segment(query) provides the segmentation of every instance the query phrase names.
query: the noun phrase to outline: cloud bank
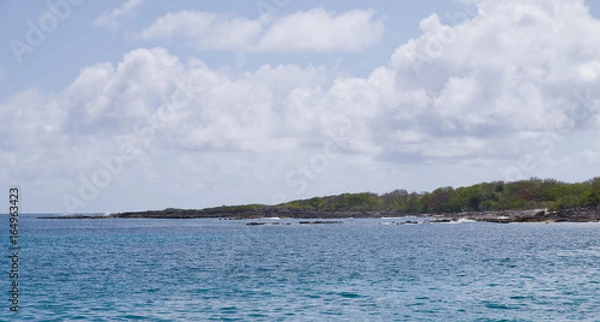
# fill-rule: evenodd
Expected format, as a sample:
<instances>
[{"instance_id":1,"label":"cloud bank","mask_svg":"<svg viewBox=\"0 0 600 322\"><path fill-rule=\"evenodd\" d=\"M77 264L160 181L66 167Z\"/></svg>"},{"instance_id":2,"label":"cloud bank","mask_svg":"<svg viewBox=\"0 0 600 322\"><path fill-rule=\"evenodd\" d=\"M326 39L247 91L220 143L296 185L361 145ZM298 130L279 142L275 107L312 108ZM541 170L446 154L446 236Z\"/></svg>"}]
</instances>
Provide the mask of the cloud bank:
<instances>
[{"instance_id":1,"label":"cloud bank","mask_svg":"<svg viewBox=\"0 0 600 322\"><path fill-rule=\"evenodd\" d=\"M26 89L0 102L0 135L7 137L18 131L16 139L3 142L0 157L7 166L0 170L0 179L28 181L42 189L43 183L54 182L52 195L61 203L66 193L79 199L85 180L92 181L97 170L117 167L104 191L76 210L81 211L109 203L110 198L123 194L135 195L141 201L129 200L114 204L116 209L208 206L222 203L271 202L320 194L367 190L382 192L400 187L442 185L446 182L470 183L483 180L511 180L536 176L582 179L596 175L585 171L599 163L600 150L595 141L600 123L600 59L600 21L590 16L582 1L480 1L476 12L448 25L435 13L420 22L421 35L399 46L387 63L373 70L368 77L339 76L326 66L264 65L251 72L238 73L209 67L197 57L184 62L164 48L140 48L125 54L119 64L103 63L85 67L71 85L57 93L43 93L36 89ZM180 38L204 49L305 50L360 50L380 37L381 23L371 11L353 11L336 15L317 9L276 19L268 23L193 11L165 15L140 34L143 39ZM362 26L353 43L345 24ZM303 28L303 22L329 30L309 40L320 28ZM422 182L424 177L437 179L435 183ZM232 32L241 28L246 34Z\"/></svg>"}]
</instances>

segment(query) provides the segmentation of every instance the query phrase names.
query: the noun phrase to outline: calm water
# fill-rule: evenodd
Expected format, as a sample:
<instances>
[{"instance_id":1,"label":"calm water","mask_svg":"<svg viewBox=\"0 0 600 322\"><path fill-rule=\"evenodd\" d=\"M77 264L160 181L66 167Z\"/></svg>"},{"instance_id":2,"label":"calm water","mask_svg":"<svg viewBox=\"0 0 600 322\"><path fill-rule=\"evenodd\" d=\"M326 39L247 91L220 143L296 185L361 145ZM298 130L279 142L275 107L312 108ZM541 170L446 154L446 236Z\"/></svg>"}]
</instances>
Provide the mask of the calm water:
<instances>
[{"instance_id":1,"label":"calm water","mask_svg":"<svg viewBox=\"0 0 600 322\"><path fill-rule=\"evenodd\" d=\"M21 295L21 312L16 316L8 311L8 276L4 274L0 285L4 296L0 320L127 320L144 319L161 321L430 321L600 321L600 224L500 224L474 223L386 226L381 224L392 220L347 220L337 225L299 225L250 227L243 221L207 220L40 220L21 215ZM8 228L2 228L0 234L6 254L8 245ZM8 258L4 257L3 270L8 271ZM2 216L2 226L8 226L8 217Z\"/></svg>"}]
</instances>

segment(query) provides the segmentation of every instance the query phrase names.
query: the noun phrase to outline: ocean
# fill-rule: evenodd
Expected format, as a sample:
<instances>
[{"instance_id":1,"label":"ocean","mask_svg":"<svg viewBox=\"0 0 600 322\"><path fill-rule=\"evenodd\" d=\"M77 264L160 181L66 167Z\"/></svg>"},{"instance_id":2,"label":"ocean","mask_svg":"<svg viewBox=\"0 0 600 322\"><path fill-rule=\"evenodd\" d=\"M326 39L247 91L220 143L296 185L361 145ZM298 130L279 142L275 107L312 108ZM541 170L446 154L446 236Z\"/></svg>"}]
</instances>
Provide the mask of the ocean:
<instances>
[{"instance_id":1,"label":"ocean","mask_svg":"<svg viewBox=\"0 0 600 322\"><path fill-rule=\"evenodd\" d=\"M246 226L247 220L194 219L188 220L149 219L42 220L30 215L21 215L19 225L19 313L9 311L10 269L8 216L0 217L7 227L0 232L6 256L0 266L5 268L0 283L5 297L0 315L1 321L121 321L138 320L161 321L600 321L600 223L544 223L500 224L471 222L437 224L389 225L407 219L344 219L341 224L301 225L298 220L271 220L291 225Z\"/></svg>"}]
</instances>

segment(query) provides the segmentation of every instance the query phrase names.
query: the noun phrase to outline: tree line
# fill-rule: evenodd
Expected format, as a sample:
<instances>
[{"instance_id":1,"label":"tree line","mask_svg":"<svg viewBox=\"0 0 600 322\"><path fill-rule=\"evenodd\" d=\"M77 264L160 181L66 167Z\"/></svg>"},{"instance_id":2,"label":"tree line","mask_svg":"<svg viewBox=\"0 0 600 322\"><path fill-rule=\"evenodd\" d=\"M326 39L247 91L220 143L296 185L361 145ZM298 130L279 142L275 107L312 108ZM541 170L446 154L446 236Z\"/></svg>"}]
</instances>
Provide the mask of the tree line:
<instances>
[{"instance_id":1,"label":"tree line","mask_svg":"<svg viewBox=\"0 0 600 322\"><path fill-rule=\"evenodd\" d=\"M360 193L347 193L335 196L319 197L303 200L298 200L278 205L279 208L335 211L340 210L387 210L410 214L435 213L454 213L470 211L505 210L515 210L545 208L551 210L579 207L591 207L600 205L600 176L580 183L567 183L552 179L544 179L535 178L512 182L497 181L456 188L450 187L440 187L431 192L409 192L403 189L399 189L380 195L368 192Z\"/></svg>"}]
</instances>

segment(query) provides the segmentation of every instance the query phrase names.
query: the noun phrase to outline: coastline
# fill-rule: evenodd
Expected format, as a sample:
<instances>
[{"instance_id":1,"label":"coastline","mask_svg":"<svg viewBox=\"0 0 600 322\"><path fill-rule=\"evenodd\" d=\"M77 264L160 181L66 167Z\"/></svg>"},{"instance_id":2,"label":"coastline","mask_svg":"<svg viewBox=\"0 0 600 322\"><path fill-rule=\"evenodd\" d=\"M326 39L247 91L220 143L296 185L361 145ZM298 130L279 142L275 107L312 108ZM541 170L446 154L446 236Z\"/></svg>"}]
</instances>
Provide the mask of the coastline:
<instances>
[{"instance_id":1,"label":"coastline","mask_svg":"<svg viewBox=\"0 0 600 322\"><path fill-rule=\"evenodd\" d=\"M550 222L600 222L600 206L592 207L581 207L562 209L555 211L544 209L511 210L491 211L475 211L456 213L430 213L426 214L414 213L406 213L387 210L362 210L358 211L344 210L333 211L325 210L308 210L280 208L264 206L262 207L222 207L206 209L178 209L170 208L163 210L155 210L96 215L90 215L80 214L60 216L41 216L37 219L102 219L125 218L186 219L199 219L203 218L239 220L246 219L266 219L274 217L296 219L334 219L359 218L420 217L428 217L437 218L431 223L442 222L449 222L461 220L470 220L482 222L505 223Z\"/></svg>"}]
</instances>

